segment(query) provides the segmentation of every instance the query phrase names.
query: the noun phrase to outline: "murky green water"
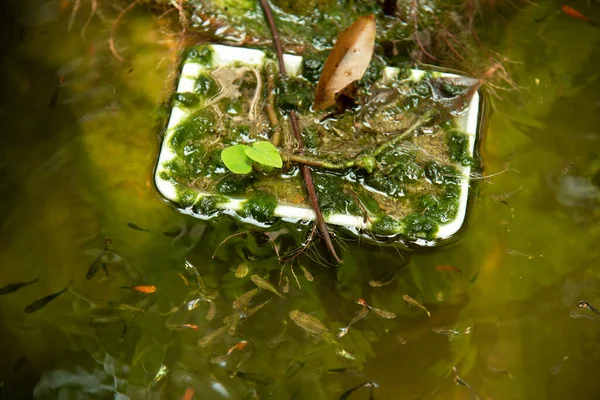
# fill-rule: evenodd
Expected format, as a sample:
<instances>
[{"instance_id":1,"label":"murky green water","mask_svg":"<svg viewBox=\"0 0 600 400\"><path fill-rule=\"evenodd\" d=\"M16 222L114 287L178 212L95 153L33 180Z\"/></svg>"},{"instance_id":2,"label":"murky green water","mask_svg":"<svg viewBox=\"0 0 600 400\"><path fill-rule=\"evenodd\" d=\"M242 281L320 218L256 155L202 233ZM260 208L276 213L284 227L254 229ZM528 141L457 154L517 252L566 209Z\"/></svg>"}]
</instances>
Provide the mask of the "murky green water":
<instances>
[{"instance_id":1,"label":"murky green water","mask_svg":"<svg viewBox=\"0 0 600 400\"><path fill-rule=\"evenodd\" d=\"M599 399L600 321L590 310L576 308L581 299L600 308L599 236L600 207L600 97L600 29L560 12L561 3L547 2L522 8L506 28L506 37L496 39L495 47L516 63L507 63L520 90L493 99L494 111L482 150L486 175L507 171L475 184L467 229L456 242L435 251L409 252L350 242L341 252L345 264L327 268L303 256L302 262L315 278L311 283L297 267L299 288L287 266L282 273L292 281L283 299L265 290L255 296L251 305L268 304L204 348L197 343L208 333L222 327L236 297L254 288L249 275L257 274L277 283L281 269L272 244L256 233L236 236L218 246L228 236L246 229L229 220L209 224L183 216L160 199L151 181L164 115L157 111L169 69L169 46L149 15L134 12L118 39L127 63L120 64L108 51L109 21L93 20L84 39L79 35L90 7L86 2L70 33L66 29L70 13L70 2L2 4L2 98L3 142L0 148L0 189L1 197L0 286L40 278L36 283L0 297L0 373L3 399L182 398L189 387L197 398L337 399L344 391L366 381L376 382L375 399ZM336 347L325 340L314 341L287 317L291 309L313 314L335 335L362 309L355 300L363 297L371 306L396 313L398 318L384 320L373 312L350 328L338 345L356 359L336 355ZM192 268L198 271L209 295L215 295L216 316L208 322L209 301L188 312L187 302L200 297ZM66 287L70 289L47 306L26 315L24 308L36 300ZM109 274L100 268L92 279L85 278L107 237L113 242L103 257ZM580 1L570 5L600 22L600 3ZM253 254L247 277L236 278L234 272L241 260ZM406 293L424 303L432 317L401 299ZM156 285L157 292L143 295L123 286ZM283 250L299 245L296 235L287 235L279 244ZM472 332L451 338L438 328ZM169 329L180 324L197 324L197 331ZM162 365L169 369L163 380L153 382ZM146 310L119 310L112 301ZM242 339L249 345L223 357ZM368 282L392 279L390 285L372 287ZM354 393L351 398L368 398L367 387ZM63 75L55 107L48 106ZM468 386L456 384L453 366L458 374ZM151 231L131 230L129 222ZM459 273L440 266L458 267Z\"/></svg>"}]
</instances>

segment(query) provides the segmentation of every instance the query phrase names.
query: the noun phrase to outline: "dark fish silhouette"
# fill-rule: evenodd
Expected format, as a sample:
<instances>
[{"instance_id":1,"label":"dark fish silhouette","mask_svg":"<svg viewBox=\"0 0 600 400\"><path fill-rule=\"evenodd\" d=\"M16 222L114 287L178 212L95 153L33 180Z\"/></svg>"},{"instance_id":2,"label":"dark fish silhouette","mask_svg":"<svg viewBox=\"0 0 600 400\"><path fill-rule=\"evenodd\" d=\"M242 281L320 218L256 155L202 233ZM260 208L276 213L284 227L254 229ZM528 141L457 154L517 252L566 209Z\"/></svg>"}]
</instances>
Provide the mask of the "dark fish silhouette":
<instances>
[{"instance_id":1,"label":"dark fish silhouette","mask_svg":"<svg viewBox=\"0 0 600 400\"><path fill-rule=\"evenodd\" d=\"M108 237L105 241L105 246L103 250L96 258L92 263L88 269L86 275L86 279L91 279L95 276L97 272L100 267L104 270L108 278L108 271L106 263L101 262L101 258L108 249L108 248L112 242Z\"/></svg>"},{"instance_id":2,"label":"dark fish silhouette","mask_svg":"<svg viewBox=\"0 0 600 400\"><path fill-rule=\"evenodd\" d=\"M54 293L39 299L35 301L26 307L25 306L24 312L28 314L32 313L44 307L52 301L64 293L69 288L71 283L69 283L66 287L58 292Z\"/></svg>"},{"instance_id":3,"label":"dark fish silhouette","mask_svg":"<svg viewBox=\"0 0 600 400\"><path fill-rule=\"evenodd\" d=\"M143 232L150 232L150 230L148 229L143 228L131 222L127 224L128 227L133 230Z\"/></svg>"},{"instance_id":4,"label":"dark fish silhouette","mask_svg":"<svg viewBox=\"0 0 600 400\"><path fill-rule=\"evenodd\" d=\"M30 281L9 284L1 288L0 289L0 295L3 295L11 293L16 291L23 287L30 285L38 281L38 278L35 279Z\"/></svg>"}]
</instances>

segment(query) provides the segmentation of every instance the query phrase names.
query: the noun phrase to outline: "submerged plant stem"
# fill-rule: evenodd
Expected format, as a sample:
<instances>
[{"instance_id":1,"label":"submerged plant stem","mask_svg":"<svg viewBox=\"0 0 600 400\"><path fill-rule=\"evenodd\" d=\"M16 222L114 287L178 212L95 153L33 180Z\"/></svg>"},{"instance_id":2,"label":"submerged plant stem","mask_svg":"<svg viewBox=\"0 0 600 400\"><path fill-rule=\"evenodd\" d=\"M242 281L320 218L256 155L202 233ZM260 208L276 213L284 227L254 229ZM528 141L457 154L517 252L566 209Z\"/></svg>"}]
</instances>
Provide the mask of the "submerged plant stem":
<instances>
[{"instance_id":1,"label":"submerged plant stem","mask_svg":"<svg viewBox=\"0 0 600 400\"><path fill-rule=\"evenodd\" d=\"M316 222L328 249L338 263L343 262L337 255L330 236L323 216L319 206L310 168L306 165L302 165L301 170L311 205L316 217ZM273 42L277 56L280 74L283 76L287 75L283 58L283 52L279 36L269 4L267 0L261 0L260 3L265 15L273 37ZM303 141L301 136L298 121L298 117L293 109L289 114L292 131L301 149L303 146Z\"/></svg>"}]
</instances>

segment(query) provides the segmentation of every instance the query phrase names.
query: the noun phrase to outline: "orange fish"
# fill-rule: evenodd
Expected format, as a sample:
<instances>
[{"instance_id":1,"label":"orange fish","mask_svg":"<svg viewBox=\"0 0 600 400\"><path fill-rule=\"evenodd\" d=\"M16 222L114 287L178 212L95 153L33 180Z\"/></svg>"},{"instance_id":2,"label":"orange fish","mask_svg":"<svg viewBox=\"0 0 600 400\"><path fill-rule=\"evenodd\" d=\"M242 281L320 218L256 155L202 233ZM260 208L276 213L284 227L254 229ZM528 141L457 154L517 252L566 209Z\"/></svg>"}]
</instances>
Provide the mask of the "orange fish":
<instances>
[{"instance_id":1,"label":"orange fish","mask_svg":"<svg viewBox=\"0 0 600 400\"><path fill-rule=\"evenodd\" d=\"M452 271L461 274L462 272L461 270L455 267L448 265L438 265L434 268L438 271Z\"/></svg>"},{"instance_id":2,"label":"orange fish","mask_svg":"<svg viewBox=\"0 0 600 400\"><path fill-rule=\"evenodd\" d=\"M245 348L248 344L248 342L244 340L241 341L228 350L227 355L228 357L233 351L237 350L241 350Z\"/></svg>"},{"instance_id":3,"label":"orange fish","mask_svg":"<svg viewBox=\"0 0 600 400\"><path fill-rule=\"evenodd\" d=\"M183 400L192 400L195 392L193 388L187 388L182 399Z\"/></svg>"},{"instance_id":4,"label":"orange fish","mask_svg":"<svg viewBox=\"0 0 600 400\"><path fill-rule=\"evenodd\" d=\"M133 286L132 289L139 292L147 294L156 292L157 288L154 286Z\"/></svg>"},{"instance_id":5,"label":"orange fish","mask_svg":"<svg viewBox=\"0 0 600 400\"><path fill-rule=\"evenodd\" d=\"M585 21L596 27L598 27L596 23L595 23L589 18L585 16L573 8L569 6L565 5L564 4L561 8L564 13L569 16L575 18Z\"/></svg>"},{"instance_id":6,"label":"orange fish","mask_svg":"<svg viewBox=\"0 0 600 400\"><path fill-rule=\"evenodd\" d=\"M198 326L194 324L188 324L190 323L186 324L183 324L179 325L173 324L169 324L168 323L167 328L174 330L180 330L178 331L185 330L191 330L195 331L198 330Z\"/></svg>"}]
</instances>

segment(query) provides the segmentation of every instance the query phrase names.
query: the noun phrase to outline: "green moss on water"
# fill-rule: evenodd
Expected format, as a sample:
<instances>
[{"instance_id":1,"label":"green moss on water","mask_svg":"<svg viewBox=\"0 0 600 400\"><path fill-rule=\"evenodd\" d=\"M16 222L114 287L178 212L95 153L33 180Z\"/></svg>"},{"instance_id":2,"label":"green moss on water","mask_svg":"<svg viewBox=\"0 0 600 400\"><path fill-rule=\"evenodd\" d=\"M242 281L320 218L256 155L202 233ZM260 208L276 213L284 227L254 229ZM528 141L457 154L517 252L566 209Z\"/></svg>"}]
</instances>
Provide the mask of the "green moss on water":
<instances>
[{"instance_id":1,"label":"green moss on water","mask_svg":"<svg viewBox=\"0 0 600 400\"><path fill-rule=\"evenodd\" d=\"M212 98L218 93L219 89L217 84L214 79L207 74L201 74L196 80L194 86L194 91L198 94L202 96L206 99Z\"/></svg>"},{"instance_id":2,"label":"green moss on water","mask_svg":"<svg viewBox=\"0 0 600 400\"><path fill-rule=\"evenodd\" d=\"M243 114L244 110L243 103L239 99L229 98L225 98L219 102L219 106L222 112L231 116L239 116Z\"/></svg>"},{"instance_id":3,"label":"green moss on water","mask_svg":"<svg viewBox=\"0 0 600 400\"><path fill-rule=\"evenodd\" d=\"M388 177L398 182L405 183L410 182L414 182L420 179L424 176L424 171L422 167L415 162L414 163L414 158L409 155L404 155L396 162L395 167L392 172Z\"/></svg>"},{"instance_id":4,"label":"green moss on water","mask_svg":"<svg viewBox=\"0 0 600 400\"><path fill-rule=\"evenodd\" d=\"M214 214L219 211L218 205L227 202L227 198L222 196L203 196L193 207L193 211L198 214L209 216Z\"/></svg>"},{"instance_id":5,"label":"green moss on water","mask_svg":"<svg viewBox=\"0 0 600 400\"><path fill-rule=\"evenodd\" d=\"M309 149L316 149L320 147L321 141L318 131L315 126L306 127L302 130L302 134L304 145Z\"/></svg>"},{"instance_id":6,"label":"green moss on water","mask_svg":"<svg viewBox=\"0 0 600 400\"><path fill-rule=\"evenodd\" d=\"M277 80L277 88L276 105L282 110L286 112L293 110L300 112L304 112L308 111L314 100L315 85L305 79L298 77L285 77L285 78Z\"/></svg>"},{"instance_id":7,"label":"green moss on water","mask_svg":"<svg viewBox=\"0 0 600 400\"><path fill-rule=\"evenodd\" d=\"M384 193L392 197L401 197L405 196L406 192L405 186L401 182L396 179L389 177L385 175L380 172L375 172L367 177L365 181L366 184L376 190Z\"/></svg>"},{"instance_id":8,"label":"green moss on water","mask_svg":"<svg viewBox=\"0 0 600 400\"><path fill-rule=\"evenodd\" d=\"M181 185L176 185L176 196L177 200L176 201L182 208L186 208L192 206L196 201L199 195L198 191L193 190Z\"/></svg>"},{"instance_id":9,"label":"green moss on water","mask_svg":"<svg viewBox=\"0 0 600 400\"><path fill-rule=\"evenodd\" d=\"M387 215L383 215L373 221L371 225L371 230L374 234L379 235L391 235L400 233L402 228L402 224L398 221L391 217Z\"/></svg>"},{"instance_id":10,"label":"green moss on water","mask_svg":"<svg viewBox=\"0 0 600 400\"><path fill-rule=\"evenodd\" d=\"M247 200L243 205L243 212L245 217L252 218L260 222L269 222L274 220L274 212L278 202L276 197L263 192L259 192Z\"/></svg>"},{"instance_id":11,"label":"green moss on water","mask_svg":"<svg viewBox=\"0 0 600 400\"><path fill-rule=\"evenodd\" d=\"M383 75L383 71L386 65L382 60L377 57L373 57L370 62L368 67L363 76L358 82L358 86L363 88L367 88L380 79Z\"/></svg>"},{"instance_id":12,"label":"green moss on water","mask_svg":"<svg viewBox=\"0 0 600 400\"><path fill-rule=\"evenodd\" d=\"M215 117L211 110L207 109L201 109L190 116L177 126L174 129L174 133L170 144L174 152L179 155L183 155L185 146L188 146L198 140L208 135L214 135L215 131L214 127L215 121Z\"/></svg>"},{"instance_id":13,"label":"green moss on water","mask_svg":"<svg viewBox=\"0 0 600 400\"><path fill-rule=\"evenodd\" d=\"M326 174L314 174L313 176L318 200L321 210L325 216L337 213L355 215L362 215L360 207L356 202L353 197L345 192L343 186L343 180L339 177Z\"/></svg>"},{"instance_id":14,"label":"green moss on water","mask_svg":"<svg viewBox=\"0 0 600 400\"><path fill-rule=\"evenodd\" d=\"M442 185L450 183L458 184L460 182L461 176L458 170L454 166L448 165L442 165L435 162L431 162L426 165L424 169L426 177L433 183L437 185Z\"/></svg>"},{"instance_id":15,"label":"green moss on water","mask_svg":"<svg viewBox=\"0 0 600 400\"><path fill-rule=\"evenodd\" d=\"M441 90L442 88L443 93L449 97L454 97L465 94L467 91L469 87L464 85L459 85L453 84L447 81L443 81L441 85Z\"/></svg>"},{"instance_id":16,"label":"green moss on water","mask_svg":"<svg viewBox=\"0 0 600 400\"><path fill-rule=\"evenodd\" d=\"M243 193L246 189L252 182L253 178L252 174L247 175L227 174L222 178L220 179L216 187L218 193L222 195L239 195Z\"/></svg>"},{"instance_id":17,"label":"green moss on water","mask_svg":"<svg viewBox=\"0 0 600 400\"><path fill-rule=\"evenodd\" d=\"M199 45L201 46L192 47L188 52L185 58L187 58L186 62L192 62L200 64L208 68L212 66L213 57L214 53L213 49L207 45Z\"/></svg>"},{"instance_id":18,"label":"green moss on water","mask_svg":"<svg viewBox=\"0 0 600 400\"><path fill-rule=\"evenodd\" d=\"M451 130L446 133L446 144L448 148L450 159L455 162L459 163L464 166L472 165L473 159L470 154L469 143L469 137L465 133L455 130Z\"/></svg>"},{"instance_id":19,"label":"green moss on water","mask_svg":"<svg viewBox=\"0 0 600 400\"><path fill-rule=\"evenodd\" d=\"M175 93L173 96L173 105L184 107L188 107L187 108L196 106L199 102L199 98L197 94L189 92L185 92L181 93Z\"/></svg>"},{"instance_id":20,"label":"green moss on water","mask_svg":"<svg viewBox=\"0 0 600 400\"><path fill-rule=\"evenodd\" d=\"M418 213L414 213L409 215L403 219L404 229L404 233L408 238L413 240L419 238L432 239L437 231L439 226L436 222L429 217L425 215Z\"/></svg>"},{"instance_id":21,"label":"green moss on water","mask_svg":"<svg viewBox=\"0 0 600 400\"><path fill-rule=\"evenodd\" d=\"M442 224L447 223L454 219L457 213L459 204L456 198L443 196L440 198L434 195L429 194L420 197L418 200L418 210L423 215L435 222Z\"/></svg>"},{"instance_id":22,"label":"green moss on water","mask_svg":"<svg viewBox=\"0 0 600 400\"><path fill-rule=\"evenodd\" d=\"M308 54L303 57L302 72L302 76L309 81L313 83L317 83L320 77L326 58L326 54L322 54Z\"/></svg>"}]
</instances>

